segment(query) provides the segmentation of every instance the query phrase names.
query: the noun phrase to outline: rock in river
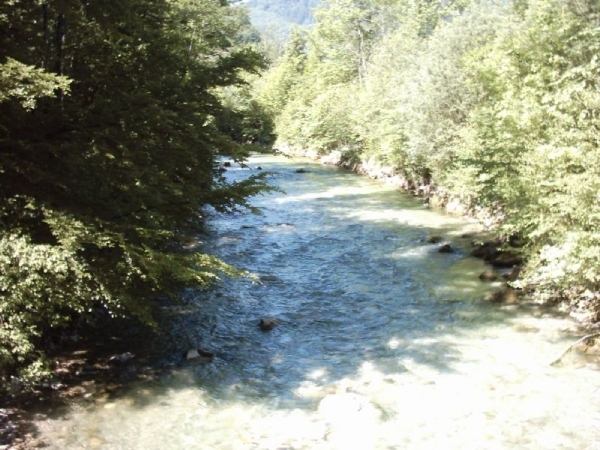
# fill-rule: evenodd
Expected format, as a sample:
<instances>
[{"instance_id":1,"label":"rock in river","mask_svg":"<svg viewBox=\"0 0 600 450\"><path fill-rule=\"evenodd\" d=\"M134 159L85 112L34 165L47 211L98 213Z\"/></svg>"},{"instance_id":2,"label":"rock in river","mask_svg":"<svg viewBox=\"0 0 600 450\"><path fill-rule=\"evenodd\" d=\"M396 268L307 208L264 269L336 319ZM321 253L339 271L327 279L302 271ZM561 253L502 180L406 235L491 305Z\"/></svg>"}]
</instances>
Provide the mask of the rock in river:
<instances>
[{"instance_id":1,"label":"rock in river","mask_svg":"<svg viewBox=\"0 0 600 450\"><path fill-rule=\"evenodd\" d=\"M192 349L187 352L186 357L186 361L191 364L205 363L210 362L214 359L214 354L210 352L199 349Z\"/></svg>"},{"instance_id":2,"label":"rock in river","mask_svg":"<svg viewBox=\"0 0 600 450\"><path fill-rule=\"evenodd\" d=\"M487 269L479 275L479 279L483 281L493 281L498 280L499 276L495 271Z\"/></svg>"},{"instance_id":3,"label":"rock in river","mask_svg":"<svg viewBox=\"0 0 600 450\"><path fill-rule=\"evenodd\" d=\"M494 293L486 296L484 300L494 303L514 303L518 302L518 295L516 290L512 288L508 288L501 290Z\"/></svg>"},{"instance_id":4,"label":"rock in river","mask_svg":"<svg viewBox=\"0 0 600 450\"><path fill-rule=\"evenodd\" d=\"M451 245L449 244L443 244L438 248L438 252L441 253L452 253L453 251L453 249Z\"/></svg>"},{"instance_id":5,"label":"rock in river","mask_svg":"<svg viewBox=\"0 0 600 450\"><path fill-rule=\"evenodd\" d=\"M269 331L271 330L278 325L279 325L279 323L276 319L270 318L262 318L259 323L258 325L261 330L265 331Z\"/></svg>"}]
</instances>

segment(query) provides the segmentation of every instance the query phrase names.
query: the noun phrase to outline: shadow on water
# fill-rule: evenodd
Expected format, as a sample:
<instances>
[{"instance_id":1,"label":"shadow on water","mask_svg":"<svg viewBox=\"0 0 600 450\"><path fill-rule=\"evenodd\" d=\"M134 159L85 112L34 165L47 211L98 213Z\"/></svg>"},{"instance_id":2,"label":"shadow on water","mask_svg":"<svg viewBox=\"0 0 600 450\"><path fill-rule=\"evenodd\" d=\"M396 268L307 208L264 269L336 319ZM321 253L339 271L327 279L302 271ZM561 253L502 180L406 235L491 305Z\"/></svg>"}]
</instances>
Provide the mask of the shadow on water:
<instances>
[{"instance_id":1,"label":"shadow on water","mask_svg":"<svg viewBox=\"0 0 600 450\"><path fill-rule=\"evenodd\" d=\"M227 408L242 407L258 417L285 411L315 412L324 397L334 392L365 392L391 418L399 412L378 386L393 385L418 388L468 374L470 359L486 353L485 342L470 343L475 335L492 338L479 330L494 329L497 336L505 332L502 326L522 317L535 317L548 313L537 307L500 307L483 303L481 298L500 284L482 284L476 276L485 268L482 262L467 257L468 239L459 236L475 231L474 225L430 211L419 201L344 171L312 165L308 173L297 173L298 163L274 159L260 163L278 173L275 183L286 192L258 198L256 203L263 211L263 215L239 214L230 218L213 214L209 236L203 236L202 251L213 253L230 263L258 274L263 282L224 279L213 292L187 291L184 305L164 305L160 328L168 331L145 341L142 352L149 356L148 363L164 368L162 374L133 384L125 393L113 396L108 404L86 408L126 407L141 414L163 414L175 406L179 411L164 421L203 420L204 409L217 417ZM182 354L193 348L205 348L217 356L208 364L186 365ZM457 251L443 255L423 238L436 233L451 240ZM261 317L275 317L280 324L269 332L257 327ZM228 174L232 179L243 178L247 172L240 170ZM466 345L475 347L475 351L465 352ZM239 448L225 443L221 448ZM176 400L178 391L185 397ZM79 436L74 443L87 439Z\"/></svg>"}]
</instances>

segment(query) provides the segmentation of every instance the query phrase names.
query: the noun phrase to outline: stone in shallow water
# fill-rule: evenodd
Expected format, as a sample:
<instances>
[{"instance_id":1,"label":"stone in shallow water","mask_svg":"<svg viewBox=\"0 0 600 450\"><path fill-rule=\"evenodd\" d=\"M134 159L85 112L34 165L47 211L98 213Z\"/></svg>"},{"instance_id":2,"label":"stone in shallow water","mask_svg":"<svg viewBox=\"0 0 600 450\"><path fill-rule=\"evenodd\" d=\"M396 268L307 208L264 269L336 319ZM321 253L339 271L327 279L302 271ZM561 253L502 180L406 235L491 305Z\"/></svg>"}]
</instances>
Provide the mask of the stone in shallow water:
<instances>
[{"instance_id":1,"label":"stone in shallow water","mask_svg":"<svg viewBox=\"0 0 600 450\"><path fill-rule=\"evenodd\" d=\"M479 275L479 279L483 281L493 281L498 280L499 276L495 271L487 269Z\"/></svg>"},{"instance_id":2,"label":"stone in shallow water","mask_svg":"<svg viewBox=\"0 0 600 450\"><path fill-rule=\"evenodd\" d=\"M493 303L515 303L519 301L518 294L516 290L512 288L507 288L485 296L484 300Z\"/></svg>"},{"instance_id":3,"label":"stone in shallow water","mask_svg":"<svg viewBox=\"0 0 600 450\"><path fill-rule=\"evenodd\" d=\"M449 244L443 244L438 248L438 252L441 253L452 253L453 251L453 249L451 245Z\"/></svg>"},{"instance_id":4,"label":"stone in shallow water","mask_svg":"<svg viewBox=\"0 0 600 450\"><path fill-rule=\"evenodd\" d=\"M270 318L262 318L259 323L258 325L261 330L265 331L269 331L271 330L278 325L279 325L279 323L276 319Z\"/></svg>"},{"instance_id":5,"label":"stone in shallow water","mask_svg":"<svg viewBox=\"0 0 600 450\"><path fill-rule=\"evenodd\" d=\"M490 260L491 264L495 267L504 268L511 268L518 265L522 264L522 259L517 253L511 252L501 252Z\"/></svg>"},{"instance_id":6,"label":"stone in shallow water","mask_svg":"<svg viewBox=\"0 0 600 450\"><path fill-rule=\"evenodd\" d=\"M187 352L186 359L187 362L193 364L204 363L211 362L214 358L214 354L210 352L198 349L192 349Z\"/></svg>"},{"instance_id":7,"label":"stone in shallow water","mask_svg":"<svg viewBox=\"0 0 600 450\"><path fill-rule=\"evenodd\" d=\"M429 236L426 240L427 243L433 244L440 243L443 239L441 236L437 235L431 235L433 236Z\"/></svg>"}]
</instances>

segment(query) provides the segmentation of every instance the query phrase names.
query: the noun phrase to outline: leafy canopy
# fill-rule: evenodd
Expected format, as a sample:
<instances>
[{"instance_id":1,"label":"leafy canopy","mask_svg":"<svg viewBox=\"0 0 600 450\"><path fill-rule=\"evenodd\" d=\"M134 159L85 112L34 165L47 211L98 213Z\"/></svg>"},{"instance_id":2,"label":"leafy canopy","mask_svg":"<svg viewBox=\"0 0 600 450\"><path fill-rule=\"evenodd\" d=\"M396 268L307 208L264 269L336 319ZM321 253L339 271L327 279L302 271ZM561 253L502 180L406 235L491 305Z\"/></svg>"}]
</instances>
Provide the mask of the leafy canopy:
<instances>
[{"instance_id":1,"label":"leafy canopy","mask_svg":"<svg viewBox=\"0 0 600 450\"><path fill-rule=\"evenodd\" d=\"M264 68L264 58L245 41L248 22L241 9L216 0L137 0L113 3L16 0L0 5L0 143L0 229L0 376L5 380L19 368L21 377L31 377L40 370L41 343L48 330L62 326L100 305L114 315L134 315L152 325L152 301L160 295L177 295L184 286L206 286L221 274L240 275L244 273L200 251L185 251L184 246L202 230L201 206L208 205L225 212L250 207L249 198L267 190L265 175L253 176L241 183L229 184L218 171L218 158L221 154L243 161L256 132L269 136L269 123L256 104L252 121L244 119L252 107L239 107L235 122L227 124L233 107L223 101L223 88L243 89L248 74L257 74Z\"/></svg>"},{"instance_id":2,"label":"leafy canopy","mask_svg":"<svg viewBox=\"0 0 600 450\"><path fill-rule=\"evenodd\" d=\"M403 177L408 188L429 185L439 203L455 197L473 213L485 218L507 243L519 241L525 245L514 250L522 253L527 263L518 287L534 288L541 298L561 298L588 309L600 319L600 241L599 152L598 139L600 11L598 3L585 0L469 1L443 2L423 0L324 0L314 13L317 23L298 46L294 37L280 63L270 70L259 101L273 114L279 143L324 154L339 150L346 160L386 165Z\"/></svg>"}]
</instances>

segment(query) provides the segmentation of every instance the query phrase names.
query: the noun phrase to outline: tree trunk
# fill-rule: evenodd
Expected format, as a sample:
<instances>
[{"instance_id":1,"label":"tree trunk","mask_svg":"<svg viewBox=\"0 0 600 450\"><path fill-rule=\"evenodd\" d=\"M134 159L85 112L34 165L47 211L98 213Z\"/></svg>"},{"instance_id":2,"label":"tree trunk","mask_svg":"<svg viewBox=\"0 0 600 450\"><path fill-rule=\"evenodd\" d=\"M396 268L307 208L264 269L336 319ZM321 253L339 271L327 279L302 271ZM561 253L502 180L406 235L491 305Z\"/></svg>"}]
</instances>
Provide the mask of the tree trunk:
<instances>
[{"instance_id":1,"label":"tree trunk","mask_svg":"<svg viewBox=\"0 0 600 450\"><path fill-rule=\"evenodd\" d=\"M65 42L67 29L67 21L65 15L62 13L60 13L57 18L56 29L56 73L59 75L63 75L64 69L64 62L63 47ZM60 88L57 93L57 97L62 104L64 97L64 93Z\"/></svg>"},{"instance_id":2,"label":"tree trunk","mask_svg":"<svg viewBox=\"0 0 600 450\"><path fill-rule=\"evenodd\" d=\"M58 15L56 27L56 58L57 56L56 65L56 73L59 75L63 75L63 47L65 42L66 34L67 23L65 15L62 13Z\"/></svg>"},{"instance_id":3,"label":"tree trunk","mask_svg":"<svg viewBox=\"0 0 600 450\"><path fill-rule=\"evenodd\" d=\"M47 1L42 5L43 17L43 21L44 43L44 51L42 63L43 68L47 69L49 59L50 51L50 44L49 19L49 7Z\"/></svg>"}]
</instances>

